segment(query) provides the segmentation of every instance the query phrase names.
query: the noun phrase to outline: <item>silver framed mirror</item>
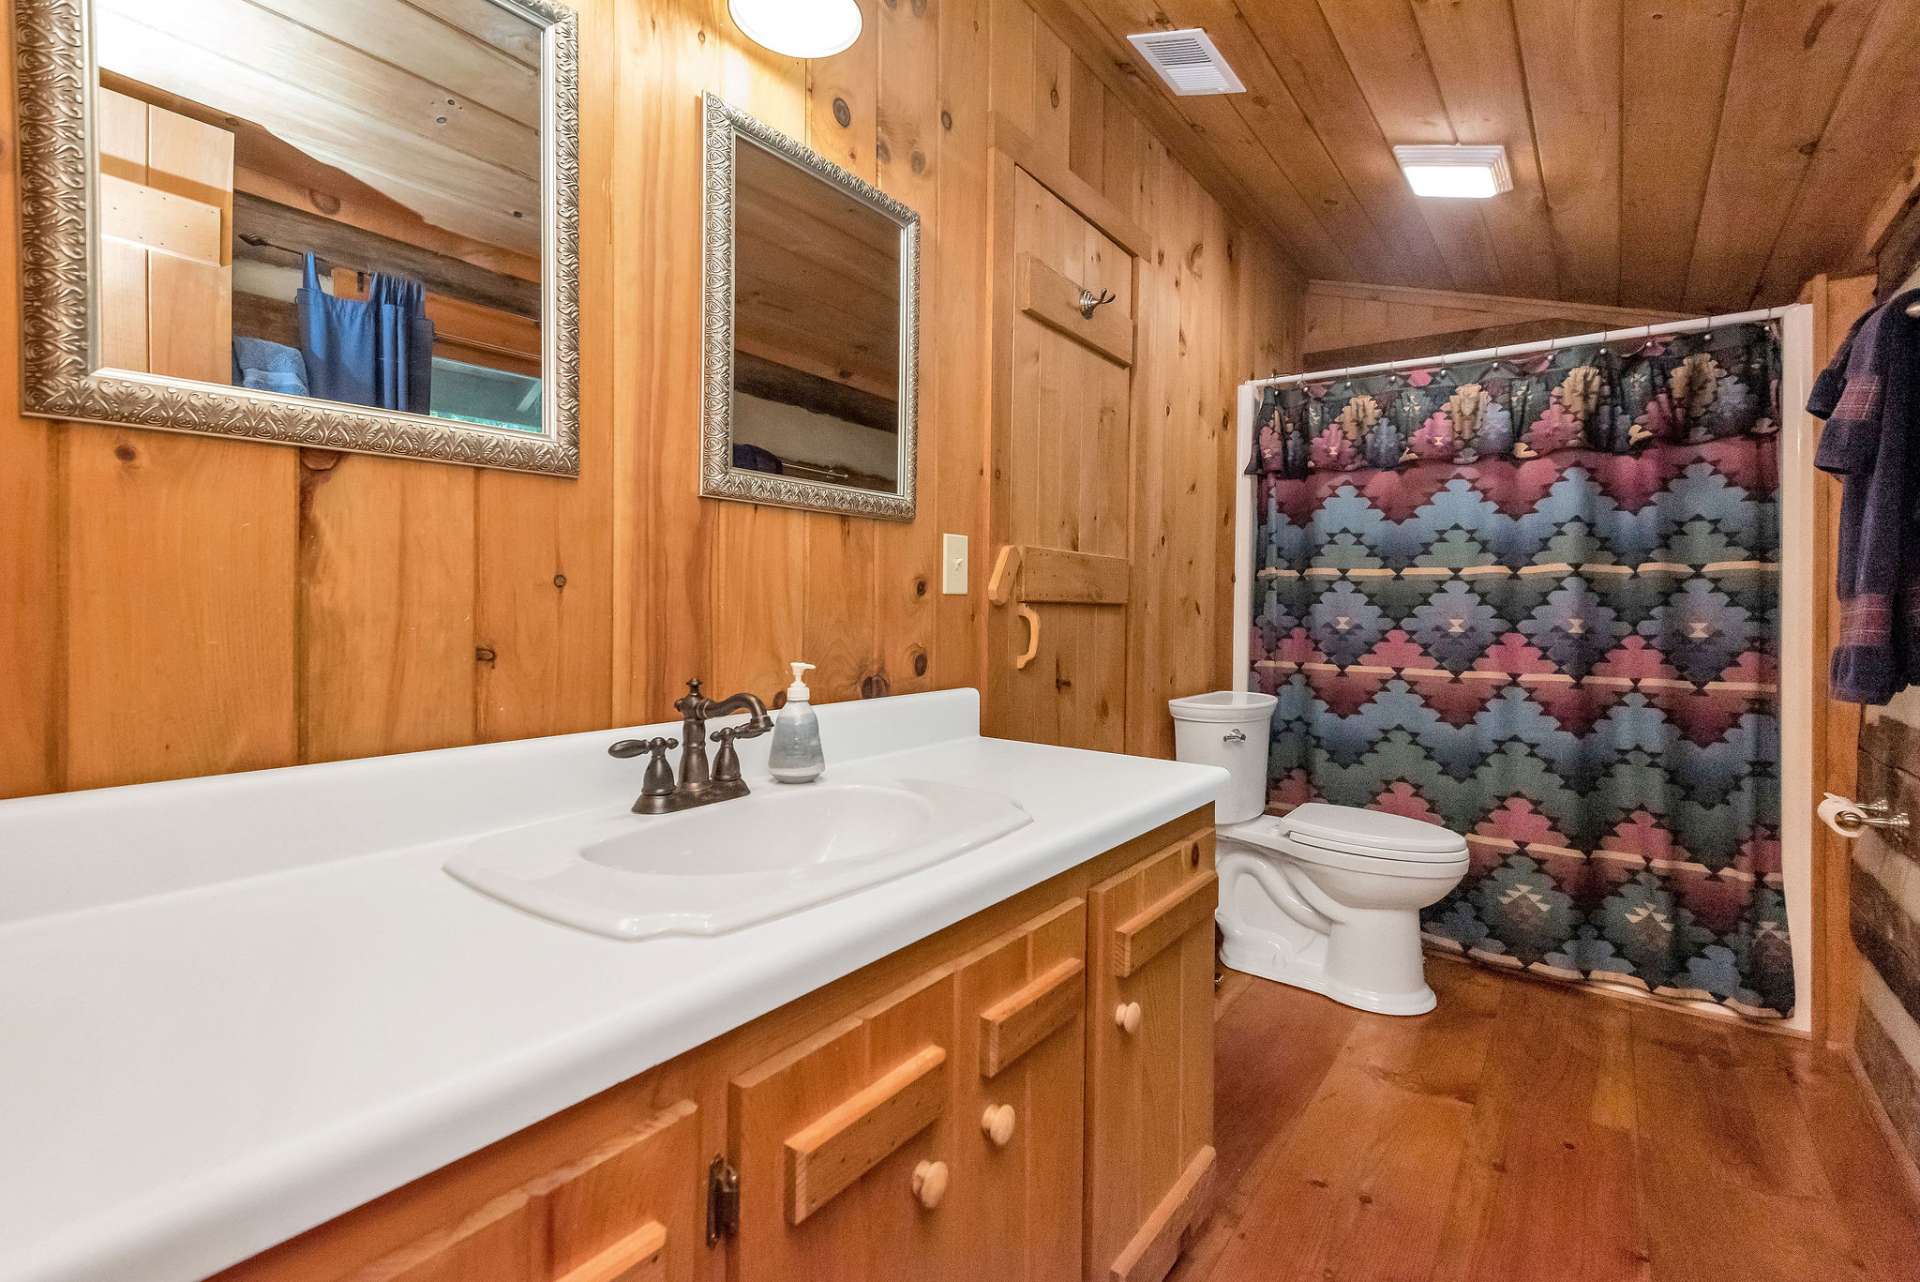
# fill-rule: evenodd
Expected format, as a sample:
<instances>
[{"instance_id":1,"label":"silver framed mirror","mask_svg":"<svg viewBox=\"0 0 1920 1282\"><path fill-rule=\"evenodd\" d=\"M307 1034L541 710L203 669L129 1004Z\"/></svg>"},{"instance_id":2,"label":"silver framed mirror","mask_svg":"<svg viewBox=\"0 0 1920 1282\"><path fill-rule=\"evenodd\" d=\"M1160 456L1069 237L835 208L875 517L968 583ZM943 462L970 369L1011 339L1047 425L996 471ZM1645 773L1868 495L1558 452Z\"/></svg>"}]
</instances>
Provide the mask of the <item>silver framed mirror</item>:
<instances>
[{"instance_id":1,"label":"silver framed mirror","mask_svg":"<svg viewBox=\"0 0 1920 1282\"><path fill-rule=\"evenodd\" d=\"M14 10L19 131L23 413L569 476L579 475L577 15L556 0L361 0L15 0Z\"/></svg>"},{"instance_id":2,"label":"silver framed mirror","mask_svg":"<svg viewBox=\"0 0 1920 1282\"><path fill-rule=\"evenodd\" d=\"M704 97L704 355L701 493L705 496L879 518L912 520L916 508L919 217L914 211L858 177L713 95Z\"/></svg>"}]
</instances>

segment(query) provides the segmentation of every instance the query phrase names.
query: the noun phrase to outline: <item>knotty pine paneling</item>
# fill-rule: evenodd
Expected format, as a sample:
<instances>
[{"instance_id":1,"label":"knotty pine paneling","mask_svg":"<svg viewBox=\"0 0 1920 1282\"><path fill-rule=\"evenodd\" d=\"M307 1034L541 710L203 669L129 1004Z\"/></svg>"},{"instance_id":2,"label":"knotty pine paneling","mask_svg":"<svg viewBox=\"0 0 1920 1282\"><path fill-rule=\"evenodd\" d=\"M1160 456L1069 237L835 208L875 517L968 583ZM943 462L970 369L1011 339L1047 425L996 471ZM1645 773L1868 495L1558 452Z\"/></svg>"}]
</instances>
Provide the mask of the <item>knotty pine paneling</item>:
<instances>
[{"instance_id":1,"label":"knotty pine paneling","mask_svg":"<svg viewBox=\"0 0 1920 1282\"><path fill-rule=\"evenodd\" d=\"M1129 674L1130 748L1170 751L1163 698L1228 681L1233 389L1241 377L1287 364L1298 351L1300 287L1282 247L1237 223L1090 68L1019 0L863 0L867 34L846 55L808 65L772 56L738 37L722 0L582 0L582 476L562 480L17 417L17 372L0 373L0 717L0 797L622 725L662 717L687 676L704 675L711 690L780 690L789 658L812 659L821 700L981 683L986 545L988 114L1002 86L1020 86L1018 120L1151 229L1160 254L1141 268L1142 372L1135 384L1133 547L1143 594ZM911 524L872 523L698 498L699 93L720 92L896 194L923 215L920 518ZM949 598L938 592L941 531L970 535L973 591ZM17 297L18 259L10 237L0 249L0 288ZM10 167L0 178L0 213L11 221L17 196ZM3 113L13 136L10 48ZM18 333L9 307L0 342Z\"/></svg>"}]
</instances>

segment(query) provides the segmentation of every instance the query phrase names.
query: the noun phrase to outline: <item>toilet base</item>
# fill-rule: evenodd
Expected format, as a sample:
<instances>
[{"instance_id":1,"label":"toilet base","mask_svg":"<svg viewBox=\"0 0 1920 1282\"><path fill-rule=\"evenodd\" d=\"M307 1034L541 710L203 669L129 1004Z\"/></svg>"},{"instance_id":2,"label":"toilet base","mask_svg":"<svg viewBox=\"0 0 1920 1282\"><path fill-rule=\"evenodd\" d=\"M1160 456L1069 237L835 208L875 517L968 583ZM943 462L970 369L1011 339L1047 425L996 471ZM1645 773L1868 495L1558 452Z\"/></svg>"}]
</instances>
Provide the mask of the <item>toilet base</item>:
<instances>
[{"instance_id":1,"label":"toilet base","mask_svg":"<svg viewBox=\"0 0 1920 1282\"><path fill-rule=\"evenodd\" d=\"M1418 1016L1434 1010L1438 1000L1431 987L1422 982L1417 989L1392 992L1382 992L1359 989L1327 976L1324 967L1324 948L1298 953L1282 940L1245 931L1219 914L1216 919L1224 934L1219 959L1227 968L1320 994L1336 1002L1368 1012L1396 1016Z\"/></svg>"}]
</instances>

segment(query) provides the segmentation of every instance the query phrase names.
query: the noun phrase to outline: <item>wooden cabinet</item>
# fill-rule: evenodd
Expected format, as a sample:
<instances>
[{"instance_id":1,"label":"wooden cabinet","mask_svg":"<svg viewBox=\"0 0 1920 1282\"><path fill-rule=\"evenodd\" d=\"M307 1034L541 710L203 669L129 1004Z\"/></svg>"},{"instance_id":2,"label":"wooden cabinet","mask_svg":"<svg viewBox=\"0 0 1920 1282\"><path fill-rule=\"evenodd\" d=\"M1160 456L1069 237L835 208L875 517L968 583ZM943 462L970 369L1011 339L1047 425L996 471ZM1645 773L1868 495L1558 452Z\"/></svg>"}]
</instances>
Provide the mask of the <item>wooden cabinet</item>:
<instances>
[{"instance_id":1,"label":"wooden cabinet","mask_svg":"<svg viewBox=\"0 0 1920 1282\"><path fill-rule=\"evenodd\" d=\"M451 1224L430 1231L347 1275L357 1282L684 1282L693 1276L697 1253L704 1245L697 1188L700 1170L696 1105L686 1101L662 1111L644 1125L610 1139L585 1156L496 1197Z\"/></svg>"},{"instance_id":2,"label":"wooden cabinet","mask_svg":"<svg viewBox=\"0 0 1920 1282\"><path fill-rule=\"evenodd\" d=\"M1093 888L1090 893L1090 1021L1087 1081L1087 1278L1129 1282L1158 1282L1173 1264L1189 1228L1206 1212L1213 1165L1212 1124L1214 910L1218 901L1211 831L1184 837Z\"/></svg>"},{"instance_id":3,"label":"wooden cabinet","mask_svg":"<svg viewBox=\"0 0 1920 1282\"><path fill-rule=\"evenodd\" d=\"M1194 812L221 1274L220 1282L891 1282L924 1278L992 1282L1160 1281L1205 1205L1211 1173L1213 858L1209 813ZM715 1167L738 1178L733 1205L709 1197Z\"/></svg>"}]
</instances>

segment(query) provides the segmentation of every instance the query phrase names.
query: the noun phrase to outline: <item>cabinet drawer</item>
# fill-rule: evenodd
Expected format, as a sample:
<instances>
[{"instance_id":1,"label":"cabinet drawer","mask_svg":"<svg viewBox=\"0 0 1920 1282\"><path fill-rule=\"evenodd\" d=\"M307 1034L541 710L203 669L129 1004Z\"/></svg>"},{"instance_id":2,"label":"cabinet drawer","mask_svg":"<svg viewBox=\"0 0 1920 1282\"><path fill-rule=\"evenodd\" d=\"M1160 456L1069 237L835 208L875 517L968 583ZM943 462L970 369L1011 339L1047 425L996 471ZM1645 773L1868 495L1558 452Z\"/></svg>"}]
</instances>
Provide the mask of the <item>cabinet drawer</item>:
<instances>
[{"instance_id":1,"label":"cabinet drawer","mask_svg":"<svg viewBox=\"0 0 1920 1282\"><path fill-rule=\"evenodd\" d=\"M680 1102L575 1161L497 1197L455 1223L431 1231L347 1276L354 1282L522 1282L679 1282L692 1276L699 1193L697 1109L691 1102Z\"/></svg>"}]
</instances>

